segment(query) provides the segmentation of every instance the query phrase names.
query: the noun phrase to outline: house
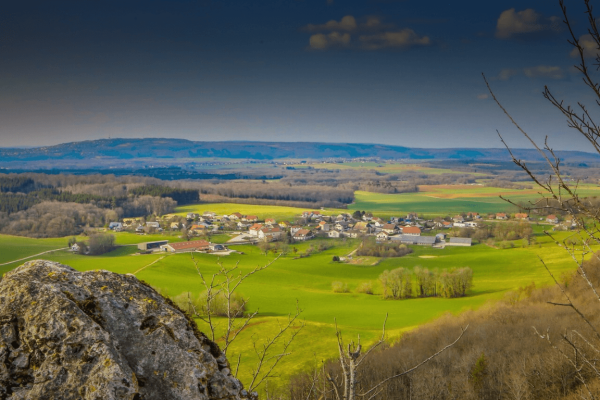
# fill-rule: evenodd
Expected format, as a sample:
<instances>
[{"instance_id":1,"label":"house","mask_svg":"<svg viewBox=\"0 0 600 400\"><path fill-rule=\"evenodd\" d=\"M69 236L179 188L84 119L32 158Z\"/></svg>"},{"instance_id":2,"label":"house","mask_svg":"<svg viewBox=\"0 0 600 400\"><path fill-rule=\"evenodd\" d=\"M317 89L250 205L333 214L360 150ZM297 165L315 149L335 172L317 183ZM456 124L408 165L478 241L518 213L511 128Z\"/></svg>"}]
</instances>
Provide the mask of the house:
<instances>
[{"instance_id":1,"label":"house","mask_svg":"<svg viewBox=\"0 0 600 400\"><path fill-rule=\"evenodd\" d=\"M275 219L271 218L266 218L265 220L265 224L268 225L275 225L276 223Z\"/></svg>"},{"instance_id":2,"label":"house","mask_svg":"<svg viewBox=\"0 0 600 400\"><path fill-rule=\"evenodd\" d=\"M152 222L146 222L146 227L150 228L159 229L160 229L160 225L159 222L154 222L150 221Z\"/></svg>"},{"instance_id":3,"label":"house","mask_svg":"<svg viewBox=\"0 0 600 400\"><path fill-rule=\"evenodd\" d=\"M420 236L421 234L421 230L419 227L407 226L402 228L402 233L403 235Z\"/></svg>"},{"instance_id":4,"label":"house","mask_svg":"<svg viewBox=\"0 0 600 400\"><path fill-rule=\"evenodd\" d=\"M309 239L315 238L314 237L313 233L309 230L305 229L300 229L293 235L293 239L295 240L302 241L311 240Z\"/></svg>"},{"instance_id":5,"label":"house","mask_svg":"<svg viewBox=\"0 0 600 400\"><path fill-rule=\"evenodd\" d=\"M380 227L387 223L386 222L382 220L382 219L378 217L374 217L371 221L371 222L374 226L379 227Z\"/></svg>"},{"instance_id":6,"label":"house","mask_svg":"<svg viewBox=\"0 0 600 400\"><path fill-rule=\"evenodd\" d=\"M376 237L378 241L386 241L389 239L389 235L386 231L382 231L378 233L377 233Z\"/></svg>"},{"instance_id":7,"label":"house","mask_svg":"<svg viewBox=\"0 0 600 400\"><path fill-rule=\"evenodd\" d=\"M254 215L248 215L242 218L243 221L245 219L246 222L256 222L258 221L258 217Z\"/></svg>"},{"instance_id":8,"label":"house","mask_svg":"<svg viewBox=\"0 0 600 400\"><path fill-rule=\"evenodd\" d=\"M479 225L475 222L471 221L466 221L462 222L456 222L452 225L455 227L464 227L471 228L475 228Z\"/></svg>"},{"instance_id":9,"label":"house","mask_svg":"<svg viewBox=\"0 0 600 400\"><path fill-rule=\"evenodd\" d=\"M123 226L126 227L131 227L135 225L133 224L139 223L138 220L131 218L125 218L127 219L123 219Z\"/></svg>"},{"instance_id":10,"label":"house","mask_svg":"<svg viewBox=\"0 0 600 400\"><path fill-rule=\"evenodd\" d=\"M468 214L467 212L467 217L473 219L481 219L481 217L479 213L475 212L469 212Z\"/></svg>"},{"instance_id":11,"label":"house","mask_svg":"<svg viewBox=\"0 0 600 400\"><path fill-rule=\"evenodd\" d=\"M194 234L201 234L207 230L207 226L203 224L195 224L191 226L189 230L189 233Z\"/></svg>"},{"instance_id":12,"label":"house","mask_svg":"<svg viewBox=\"0 0 600 400\"><path fill-rule=\"evenodd\" d=\"M362 235L362 232L355 230L349 230L345 232L344 231L344 236L351 238L357 238Z\"/></svg>"},{"instance_id":13,"label":"house","mask_svg":"<svg viewBox=\"0 0 600 400\"><path fill-rule=\"evenodd\" d=\"M179 223L177 222L171 222L170 227L171 230L178 230L179 228Z\"/></svg>"},{"instance_id":14,"label":"house","mask_svg":"<svg viewBox=\"0 0 600 400\"><path fill-rule=\"evenodd\" d=\"M514 218L520 220L527 220L529 219L528 214L524 213L515 213Z\"/></svg>"},{"instance_id":15,"label":"house","mask_svg":"<svg viewBox=\"0 0 600 400\"><path fill-rule=\"evenodd\" d=\"M82 247L78 243L74 243L70 248L71 251L77 253L81 251Z\"/></svg>"},{"instance_id":16,"label":"house","mask_svg":"<svg viewBox=\"0 0 600 400\"><path fill-rule=\"evenodd\" d=\"M274 241L279 240L282 234L282 229L278 226L277 225L270 227L266 226L259 230L258 233L258 238L262 240L269 241Z\"/></svg>"},{"instance_id":17,"label":"house","mask_svg":"<svg viewBox=\"0 0 600 400\"><path fill-rule=\"evenodd\" d=\"M290 225L291 224L287 221L281 221L277 224L283 229L285 229L289 227Z\"/></svg>"},{"instance_id":18,"label":"house","mask_svg":"<svg viewBox=\"0 0 600 400\"><path fill-rule=\"evenodd\" d=\"M231 214L230 213L229 218L232 220L240 220L244 217L238 212L236 212Z\"/></svg>"},{"instance_id":19,"label":"house","mask_svg":"<svg viewBox=\"0 0 600 400\"><path fill-rule=\"evenodd\" d=\"M499 220L507 220L508 218L506 214L507 213L496 213L495 218Z\"/></svg>"},{"instance_id":20,"label":"house","mask_svg":"<svg viewBox=\"0 0 600 400\"><path fill-rule=\"evenodd\" d=\"M244 223L240 221L236 223L238 224L237 225L238 229L245 229L249 226L251 225Z\"/></svg>"},{"instance_id":21,"label":"house","mask_svg":"<svg viewBox=\"0 0 600 400\"><path fill-rule=\"evenodd\" d=\"M321 221L318 226L318 230L319 229L323 232L328 232L331 230L332 226L326 222L325 221Z\"/></svg>"},{"instance_id":22,"label":"house","mask_svg":"<svg viewBox=\"0 0 600 400\"><path fill-rule=\"evenodd\" d=\"M446 243L446 246L471 246L472 244L472 240L473 239L469 238L451 237L448 243Z\"/></svg>"},{"instance_id":23,"label":"house","mask_svg":"<svg viewBox=\"0 0 600 400\"><path fill-rule=\"evenodd\" d=\"M190 220L194 220L194 219L198 218L199 215L195 213L191 212L186 214L186 219Z\"/></svg>"},{"instance_id":24,"label":"house","mask_svg":"<svg viewBox=\"0 0 600 400\"><path fill-rule=\"evenodd\" d=\"M145 232L144 227L144 226L140 224L135 230L136 233L143 233Z\"/></svg>"},{"instance_id":25,"label":"house","mask_svg":"<svg viewBox=\"0 0 600 400\"><path fill-rule=\"evenodd\" d=\"M456 215L458 216L453 217L453 221L456 223L460 223L464 222L464 218L460 215Z\"/></svg>"},{"instance_id":26,"label":"house","mask_svg":"<svg viewBox=\"0 0 600 400\"><path fill-rule=\"evenodd\" d=\"M558 218L554 215L551 214L546 217L546 222L557 224L558 222Z\"/></svg>"},{"instance_id":27,"label":"house","mask_svg":"<svg viewBox=\"0 0 600 400\"><path fill-rule=\"evenodd\" d=\"M367 233L368 231L369 233L371 229L371 225L368 222L364 221L359 221L354 225L353 229L356 230Z\"/></svg>"},{"instance_id":28,"label":"house","mask_svg":"<svg viewBox=\"0 0 600 400\"><path fill-rule=\"evenodd\" d=\"M210 243L204 240L194 240L196 241L181 242L175 243L171 243L161 246L161 249L164 251L173 253L184 252L201 251L205 251L209 250Z\"/></svg>"},{"instance_id":29,"label":"house","mask_svg":"<svg viewBox=\"0 0 600 400\"><path fill-rule=\"evenodd\" d=\"M345 221L338 221L335 226L335 229L339 231L345 231L348 227L348 223Z\"/></svg>"},{"instance_id":30,"label":"house","mask_svg":"<svg viewBox=\"0 0 600 400\"><path fill-rule=\"evenodd\" d=\"M213 252L224 251L228 250L227 249L227 247L225 245L221 244L210 243L209 246L209 250Z\"/></svg>"},{"instance_id":31,"label":"house","mask_svg":"<svg viewBox=\"0 0 600 400\"><path fill-rule=\"evenodd\" d=\"M259 231L263 228L262 224L256 223L255 222L248 230L248 231L251 236L256 236L257 238Z\"/></svg>"},{"instance_id":32,"label":"house","mask_svg":"<svg viewBox=\"0 0 600 400\"><path fill-rule=\"evenodd\" d=\"M302 230L302 227L300 226L295 225L290 228L290 232L292 236L300 230Z\"/></svg>"},{"instance_id":33,"label":"house","mask_svg":"<svg viewBox=\"0 0 600 400\"><path fill-rule=\"evenodd\" d=\"M393 223L389 223L391 224L384 224L382 227L382 231L388 234L394 234L398 233L399 229L397 225Z\"/></svg>"},{"instance_id":34,"label":"house","mask_svg":"<svg viewBox=\"0 0 600 400\"><path fill-rule=\"evenodd\" d=\"M112 230L117 231L117 232L122 230L123 228L123 224L120 222L110 222L108 228L108 229Z\"/></svg>"},{"instance_id":35,"label":"house","mask_svg":"<svg viewBox=\"0 0 600 400\"><path fill-rule=\"evenodd\" d=\"M328 237L331 238L340 238L342 234L339 231L335 230L330 230L328 233Z\"/></svg>"},{"instance_id":36,"label":"house","mask_svg":"<svg viewBox=\"0 0 600 400\"><path fill-rule=\"evenodd\" d=\"M205 211L203 214L204 217L214 218L218 215L215 212Z\"/></svg>"}]
</instances>

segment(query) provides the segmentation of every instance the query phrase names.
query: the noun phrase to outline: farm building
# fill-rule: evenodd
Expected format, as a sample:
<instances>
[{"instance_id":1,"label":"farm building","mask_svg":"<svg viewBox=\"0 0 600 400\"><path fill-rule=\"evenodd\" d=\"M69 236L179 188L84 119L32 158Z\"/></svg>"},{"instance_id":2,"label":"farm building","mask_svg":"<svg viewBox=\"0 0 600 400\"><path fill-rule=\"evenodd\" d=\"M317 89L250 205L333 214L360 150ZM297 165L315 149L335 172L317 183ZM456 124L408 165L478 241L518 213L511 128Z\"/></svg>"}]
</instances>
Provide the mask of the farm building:
<instances>
[{"instance_id":1,"label":"farm building","mask_svg":"<svg viewBox=\"0 0 600 400\"><path fill-rule=\"evenodd\" d=\"M156 251L161 249L161 246L167 245L169 241L167 240L163 240L159 241L149 242L139 243L137 246L139 250L144 251Z\"/></svg>"},{"instance_id":2,"label":"farm building","mask_svg":"<svg viewBox=\"0 0 600 400\"><path fill-rule=\"evenodd\" d=\"M425 236L407 235L401 234L403 235L391 236L390 239L391 241L395 241L399 242L403 244L407 244L427 246L432 246L436 243L437 237L435 236Z\"/></svg>"},{"instance_id":3,"label":"farm building","mask_svg":"<svg viewBox=\"0 0 600 400\"><path fill-rule=\"evenodd\" d=\"M421 230L419 227L411 226L405 226L407 227L402 227L402 234L405 235L409 235L420 236L421 234Z\"/></svg>"},{"instance_id":4,"label":"farm building","mask_svg":"<svg viewBox=\"0 0 600 400\"><path fill-rule=\"evenodd\" d=\"M163 251L175 253L180 252L204 251L209 249L210 243L206 241L202 240L195 240L197 241L180 242L167 244L160 247Z\"/></svg>"},{"instance_id":5,"label":"farm building","mask_svg":"<svg viewBox=\"0 0 600 400\"><path fill-rule=\"evenodd\" d=\"M469 238L451 237L448 243L445 244L448 246L471 246L472 244L472 240L473 239Z\"/></svg>"}]
</instances>

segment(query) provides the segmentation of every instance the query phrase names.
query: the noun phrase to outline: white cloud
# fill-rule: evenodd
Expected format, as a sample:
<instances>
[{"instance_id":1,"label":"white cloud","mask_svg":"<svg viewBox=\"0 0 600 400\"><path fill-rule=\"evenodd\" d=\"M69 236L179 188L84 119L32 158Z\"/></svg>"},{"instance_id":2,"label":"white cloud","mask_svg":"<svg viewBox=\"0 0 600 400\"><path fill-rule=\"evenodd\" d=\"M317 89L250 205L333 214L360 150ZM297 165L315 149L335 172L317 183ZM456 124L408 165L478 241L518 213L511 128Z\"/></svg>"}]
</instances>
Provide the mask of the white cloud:
<instances>
[{"instance_id":1,"label":"white cloud","mask_svg":"<svg viewBox=\"0 0 600 400\"><path fill-rule=\"evenodd\" d=\"M412 29L406 28L399 31L384 32L370 35L361 35L359 38L362 48L369 50L374 50L386 48L407 48L413 46L426 46L431 44L431 39L427 36L418 36Z\"/></svg>"},{"instance_id":2,"label":"white cloud","mask_svg":"<svg viewBox=\"0 0 600 400\"><path fill-rule=\"evenodd\" d=\"M502 69L498 76L497 75L496 79L501 80L507 80L516 75L519 73L518 70L512 69Z\"/></svg>"},{"instance_id":3,"label":"white cloud","mask_svg":"<svg viewBox=\"0 0 600 400\"><path fill-rule=\"evenodd\" d=\"M502 12L498 19L495 36L500 39L509 39L526 34L547 31L556 31L560 29L558 23L559 19L555 17L546 18L532 9L528 9L517 12L512 8Z\"/></svg>"},{"instance_id":4,"label":"white cloud","mask_svg":"<svg viewBox=\"0 0 600 400\"><path fill-rule=\"evenodd\" d=\"M331 31L354 31L357 27L356 19L352 15L347 15L342 18L339 22L335 20L331 20L324 24L319 24L317 25L313 24L309 24L303 28L308 32Z\"/></svg>"},{"instance_id":5,"label":"white cloud","mask_svg":"<svg viewBox=\"0 0 600 400\"><path fill-rule=\"evenodd\" d=\"M598 53L598 45L590 34L584 34L579 39L579 43L583 48L584 52L584 57L589 58L595 58ZM577 48L573 48L570 54L571 57L579 57L580 54Z\"/></svg>"},{"instance_id":6,"label":"white cloud","mask_svg":"<svg viewBox=\"0 0 600 400\"><path fill-rule=\"evenodd\" d=\"M565 75L563 69L558 66L549 66L541 65L539 66L528 68L523 69L524 75L530 78L538 78L538 77L554 79L563 79Z\"/></svg>"},{"instance_id":7,"label":"white cloud","mask_svg":"<svg viewBox=\"0 0 600 400\"><path fill-rule=\"evenodd\" d=\"M521 75L521 74L529 78L563 79L565 76L565 72L562 67L556 66L552 66L541 65L537 66L520 69L502 69L499 74L495 79L504 81L508 80L514 76Z\"/></svg>"},{"instance_id":8,"label":"white cloud","mask_svg":"<svg viewBox=\"0 0 600 400\"><path fill-rule=\"evenodd\" d=\"M318 50L324 50L333 47L347 47L350 43L351 38L349 33L342 34L338 32L332 32L328 34L317 33L311 36L309 40L310 48Z\"/></svg>"}]
</instances>

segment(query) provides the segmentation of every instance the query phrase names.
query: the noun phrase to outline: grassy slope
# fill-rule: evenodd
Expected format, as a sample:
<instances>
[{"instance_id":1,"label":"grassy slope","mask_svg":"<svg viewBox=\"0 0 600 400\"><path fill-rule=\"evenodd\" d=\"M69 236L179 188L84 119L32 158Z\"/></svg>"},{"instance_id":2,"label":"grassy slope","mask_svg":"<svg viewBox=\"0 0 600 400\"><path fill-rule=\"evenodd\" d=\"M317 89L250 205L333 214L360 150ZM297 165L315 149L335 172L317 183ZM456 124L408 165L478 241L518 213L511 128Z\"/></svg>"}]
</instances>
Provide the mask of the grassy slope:
<instances>
[{"instance_id":1,"label":"grassy slope","mask_svg":"<svg viewBox=\"0 0 600 400\"><path fill-rule=\"evenodd\" d=\"M542 256L556 276L572 268L568 255L541 234L542 226L535 226L540 247L519 248L501 250L479 245L469 248L449 248L442 250L416 247L414 253L403 258L384 260L374 266L371 259L361 265L339 264L331 261L333 255L346 255L355 248L356 242L351 240L311 257L295 260L291 255L283 258L267 270L251 278L241 287L241 293L250 298L249 310L259 309L262 317L242 333L240 340L231 350L230 357L239 351L243 353L240 377L247 383L253 363L252 348L253 338L263 338L274 333L282 320L294 310L298 299L306 326L294 344L293 355L287 358L280 369L283 379L316 361L335 356L335 336L332 322L335 317L346 337L360 333L364 343L370 343L378 337L385 314L389 313L387 329L390 337L398 336L402 331L426 322L445 312L459 312L501 298L507 291L534 281L540 284L549 284L549 278L536 256ZM417 265L439 269L468 266L474 270L474 287L470 297L458 299L415 299L399 301L384 301L380 297L354 293L336 294L331 292L331 282L340 280L348 283L351 290L364 281L373 281L377 290L377 277L384 270L401 266L411 268ZM421 196L425 194L387 195L357 192L357 202L351 208L398 215L410 211L450 213L469 210L482 212L497 211L504 203L495 197L443 199ZM176 295L184 291L200 291L200 283L189 255L168 255L140 272L138 276L171 295ZM80 270L105 269L120 273L133 273L159 259L162 255L133 255L135 246L125 246L98 258L61 252L44 255L43 258L59 261ZM293 220L302 210L297 208L233 204L206 204L179 208L177 213L184 216L187 212L210 210L219 213L238 212L279 219ZM67 239L34 239L0 236L0 261L6 261L64 246ZM239 261L243 271L265 263L274 256L264 257L254 246L238 246L245 254L221 258L227 266ZM129 244L165 238L160 235L140 236L121 232L117 237L118 244ZM210 274L216 270L216 256L198 254L196 258L203 272ZM474 193L490 193L489 188L473 187ZM0 268L0 273L16 267L19 262ZM314 242L294 245L301 251ZM218 234L213 241L225 241L227 236ZM174 234L166 239L173 241L181 240ZM333 214L339 210L327 210ZM207 329L199 322L202 330Z\"/></svg>"},{"instance_id":2,"label":"grassy slope","mask_svg":"<svg viewBox=\"0 0 600 400\"><path fill-rule=\"evenodd\" d=\"M557 276L571 268L565 253L540 236L541 247L519 248L500 250L481 245L470 248L448 248L444 250L416 247L414 253L404 258L384 260L377 265L361 265L339 264L331 261L333 255L345 255L355 248L357 241L350 241L309 257L295 260L292 255L284 257L268 269L248 279L241 288L241 293L250 298L249 310L259 309L262 317L242 334L237 346L233 346L231 355L243 350L241 378L247 382L253 362L251 347L253 338L261 338L274 333L278 322L295 310L296 299L304 311L302 317L307 324L294 346L294 353L283 363L284 378L315 361L312 354L318 354L318 360L334 356L336 351L333 321L335 317L346 336L360 334L364 342L369 343L378 338L382 321L389 312L388 333L391 337L398 336L400 332L428 321L445 312L459 312L502 297L506 291L531 282L548 283L549 278L537 259L538 254L542 255ZM360 282L373 281L378 291L377 277L384 270L401 266L411 268L417 265L440 269L455 267L469 266L474 270L475 286L470 297L457 299L415 299L399 301L386 301L379 297L353 293L335 294L331 292L331 281L338 280L347 282L352 291ZM201 284L188 254L166 256L136 275L172 296L185 291L199 292ZM81 256L62 252L48 255L43 258L62 262L79 270L106 269L120 273L133 273L159 259L161 255L132 255L136 247L126 246L100 257ZM222 258L225 265L233 266L239 260L241 270L246 271L271 259L273 255L266 257L254 246L238 246L245 254ZM216 256L198 254L195 258L204 274L216 272ZM4 250L11 242L4 236L0 240L0 250ZM302 252L311 243L295 245ZM427 255L434 258L420 258Z\"/></svg>"}]
</instances>

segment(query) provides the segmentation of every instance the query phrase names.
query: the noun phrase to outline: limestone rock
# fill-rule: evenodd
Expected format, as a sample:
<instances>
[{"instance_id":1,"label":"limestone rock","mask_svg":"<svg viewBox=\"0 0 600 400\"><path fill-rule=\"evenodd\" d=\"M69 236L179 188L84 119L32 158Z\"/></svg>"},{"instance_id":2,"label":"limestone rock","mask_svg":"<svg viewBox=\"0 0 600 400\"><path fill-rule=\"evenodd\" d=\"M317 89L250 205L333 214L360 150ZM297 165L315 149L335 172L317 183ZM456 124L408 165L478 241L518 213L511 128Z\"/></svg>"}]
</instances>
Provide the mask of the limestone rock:
<instances>
[{"instance_id":1,"label":"limestone rock","mask_svg":"<svg viewBox=\"0 0 600 400\"><path fill-rule=\"evenodd\" d=\"M169 301L132 275L121 275L106 271L79 272L69 267L53 262L37 260L29 262L6 274L0 283L0 400L35 399L137 400L204 399L242 399L256 397L244 391L241 383L230 374L230 367L217 345L206 338L187 317Z\"/></svg>"}]
</instances>

